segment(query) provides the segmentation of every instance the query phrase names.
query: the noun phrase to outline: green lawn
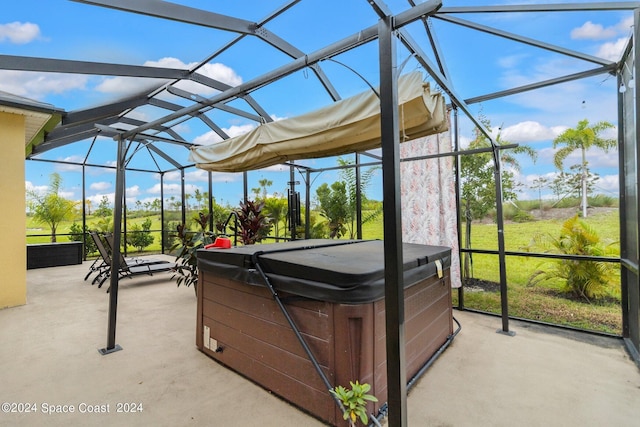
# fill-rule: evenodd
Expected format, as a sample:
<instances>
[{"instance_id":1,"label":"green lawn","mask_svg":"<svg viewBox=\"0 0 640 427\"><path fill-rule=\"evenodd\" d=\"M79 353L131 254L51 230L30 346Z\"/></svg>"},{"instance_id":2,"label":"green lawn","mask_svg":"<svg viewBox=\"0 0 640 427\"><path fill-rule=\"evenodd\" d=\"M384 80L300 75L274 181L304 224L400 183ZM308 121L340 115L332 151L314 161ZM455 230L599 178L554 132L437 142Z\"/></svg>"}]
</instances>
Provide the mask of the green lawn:
<instances>
[{"instance_id":1,"label":"green lawn","mask_svg":"<svg viewBox=\"0 0 640 427\"><path fill-rule=\"evenodd\" d=\"M590 303L567 296L562 291L563 284L559 281L541 286L532 287L526 285L533 271L546 267L541 258L508 256L506 260L509 312L511 316L584 329L620 335L622 331L619 276L615 278L617 285L610 290L607 298ZM507 222L504 228L505 247L507 251L518 252L526 252L535 233L549 233L556 236L566 218L554 218L521 223ZM464 304L466 308L495 313L501 313L501 303L499 290L465 289ZM602 239L611 242L619 242L619 221L617 209L610 209L609 212L594 214L583 220L594 228ZM474 249L498 250L498 234L496 225L493 221L472 222L471 244ZM473 254L473 277L490 282L499 282L499 260L497 255ZM382 218L375 222L363 225L363 238L381 239L383 235ZM453 305L458 306L458 295L454 290ZM551 212L545 212L545 217L558 216Z\"/></svg>"},{"instance_id":2,"label":"green lawn","mask_svg":"<svg viewBox=\"0 0 640 427\"><path fill-rule=\"evenodd\" d=\"M506 256L506 263L508 290L509 314L513 316L607 333L622 334L622 324L620 298L620 281L619 274L613 278L616 285L610 288L606 297L599 300L587 301L573 297L563 292L563 284L561 280L533 287L526 285L533 271L549 269L548 261L538 258L514 256ZM564 219L546 219L524 223L507 223L504 228L505 246L508 251L526 252L533 236L537 233L547 233L557 236ZM464 305L469 308L500 314L500 293L496 289L468 289L464 295ZM591 215L583 221L594 227L601 239L616 244L619 240L619 223L618 212L614 209L609 212ZM491 282L499 282L499 261L497 255L473 254L473 277ZM473 248L497 250L497 226L491 223L472 224L471 244ZM457 292L454 292L454 304L458 305Z\"/></svg>"}]
</instances>

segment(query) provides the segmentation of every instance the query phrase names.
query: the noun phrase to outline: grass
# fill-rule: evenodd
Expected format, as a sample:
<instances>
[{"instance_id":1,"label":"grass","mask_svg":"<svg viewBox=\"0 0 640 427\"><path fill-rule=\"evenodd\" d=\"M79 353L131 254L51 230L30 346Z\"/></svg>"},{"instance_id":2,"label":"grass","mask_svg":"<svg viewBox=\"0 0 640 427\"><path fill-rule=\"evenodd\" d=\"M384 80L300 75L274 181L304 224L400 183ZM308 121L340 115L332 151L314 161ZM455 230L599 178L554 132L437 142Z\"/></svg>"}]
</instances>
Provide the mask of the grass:
<instances>
[{"instance_id":1,"label":"grass","mask_svg":"<svg viewBox=\"0 0 640 427\"><path fill-rule=\"evenodd\" d=\"M553 283L532 287L527 285L528 279L534 271L544 268L547 261L540 258L513 256L506 256L509 315L513 316L594 331L620 335L622 331L620 284L619 276L615 278L616 286L611 288L605 298L590 303L584 300L574 298L563 292L563 283L559 280ZM565 219L557 218L524 223L506 223L504 231L506 250L521 252L526 251L533 236L537 233L547 233L557 235ZM602 239L612 243L617 242L619 237L619 222L617 209L609 212L590 216L583 220L594 227ZM494 313L501 313L500 293L492 290L478 290L464 293L464 307ZM497 255L473 254L473 277L492 282L499 282L499 261ZM479 223L472 225L471 243L473 248L497 250L497 229L494 223ZM454 292L454 305L458 305L457 294Z\"/></svg>"},{"instance_id":2,"label":"grass","mask_svg":"<svg viewBox=\"0 0 640 427\"><path fill-rule=\"evenodd\" d=\"M506 260L508 291L509 313L512 316L583 329L620 335L622 331L619 278L615 288L611 289L606 298L591 303L567 297L562 291L562 283L558 282L536 287L526 286L531 273L544 266L541 258L508 256ZM545 213L546 219L520 223L507 221L504 230L506 251L525 252L530 244L532 237L537 233L550 233L556 236L565 218L551 218L553 210L549 209ZM495 313L501 313L500 291L466 288L464 300L466 308ZM613 242L619 240L619 221L617 209L613 209L608 212L591 215L584 220L596 229L601 238ZM473 221L471 240L473 249L498 250L496 224L490 221ZM497 255L473 254L473 277L491 282L499 282L499 264ZM383 221L381 217L376 220L363 225L363 238L368 239L383 239ZM49 234L48 228L33 223L31 218L27 218L27 234ZM153 244L145 249L145 253L156 253L161 252L160 232L155 232ZM60 224L58 241L68 241L68 236L62 236L69 232L72 221ZM49 242L50 237L28 237L28 243ZM153 215L152 230L159 230L161 223L158 215ZM130 218L129 224L145 221L146 217ZM457 292L453 292L453 304L457 307ZM87 224L96 223L96 218L88 217ZM134 253L130 247L129 252Z\"/></svg>"},{"instance_id":3,"label":"grass","mask_svg":"<svg viewBox=\"0 0 640 427\"><path fill-rule=\"evenodd\" d=\"M533 271L544 268L543 259L530 257L506 256L509 312L510 316L573 327L586 330L621 335L622 325L619 277L617 279L617 286L609 290L607 297L599 301L588 302L569 297L563 291L563 285L560 281L542 286L531 287L526 285ZM551 218L555 212L548 208L543 214L545 219L522 223L507 221L504 228L505 247L507 251L518 252L526 252L531 243L533 236L537 233L547 233L557 235L562 224L567 218ZM501 303L499 290L476 290L466 289L464 296L464 304L466 308L493 313L501 314ZM619 242L619 219L617 210L613 209L608 212L592 214L583 221L594 227L602 239L612 243ZM472 222L471 244L474 249L498 250L498 234L496 225L492 220ZM500 282L498 255L473 254L473 267L474 277L492 282ZM363 224L363 237L370 239L381 239L383 235L382 218L377 222ZM453 305L458 306L457 292L453 292Z\"/></svg>"}]
</instances>

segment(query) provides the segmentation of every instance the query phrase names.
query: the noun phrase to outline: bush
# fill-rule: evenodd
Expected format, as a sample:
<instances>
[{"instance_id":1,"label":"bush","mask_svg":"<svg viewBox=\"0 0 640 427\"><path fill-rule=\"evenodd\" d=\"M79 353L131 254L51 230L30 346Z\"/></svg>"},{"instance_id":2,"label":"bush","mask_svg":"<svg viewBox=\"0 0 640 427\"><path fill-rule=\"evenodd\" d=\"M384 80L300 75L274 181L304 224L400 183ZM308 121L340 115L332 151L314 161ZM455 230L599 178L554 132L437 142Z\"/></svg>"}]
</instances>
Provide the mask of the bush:
<instances>
[{"instance_id":1,"label":"bush","mask_svg":"<svg viewBox=\"0 0 640 427\"><path fill-rule=\"evenodd\" d=\"M579 208L581 202L579 198L575 197L566 197L554 203L552 207L557 208Z\"/></svg>"},{"instance_id":2,"label":"bush","mask_svg":"<svg viewBox=\"0 0 640 427\"><path fill-rule=\"evenodd\" d=\"M84 242L84 255L85 257L90 254L97 252L97 248L92 238L84 238L90 231L85 225L84 230L78 223L74 222L70 227L69 232L69 241L75 241Z\"/></svg>"},{"instance_id":3,"label":"bush","mask_svg":"<svg viewBox=\"0 0 640 427\"><path fill-rule=\"evenodd\" d=\"M597 195L589 198L589 206L594 207L618 207L618 199L613 197L602 194Z\"/></svg>"},{"instance_id":4,"label":"bush","mask_svg":"<svg viewBox=\"0 0 640 427\"><path fill-rule=\"evenodd\" d=\"M265 238L269 235L272 227L271 219L262 213L265 203L261 201L255 202L248 200L245 202L240 202L239 208L236 209L236 214L239 222L231 228L245 246L261 242Z\"/></svg>"},{"instance_id":5,"label":"bush","mask_svg":"<svg viewBox=\"0 0 640 427\"><path fill-rule=\"evenodd\" d=\"M152 222L150 218L148 218L141 224L134 224L130 226L127 234L126 243L131 246L135 247L139 252L143 252L144 248L152 244L155 238L151 234L150 229L152 225Z\"/></svg>"},{"instance_id":6,"label":"bush","mask_svg":"<svg viewBox=\"0 0 640 427\"><path fill-rule=\"evenodd\" d=\"M533 221L535 219L533 215L528 212L522 210L518 210L515 214L512 219L515 222L521 223Z\"/></svg>"},{"instance_id":7,"label":"bush","mask_svg":"<svg viewBox=\"0 0 640 427\"><path fill-rule=\"evenodd\" d=\"M615 263L600 261L588 261L564 259L543 261L540 269L534 272L529 279L528 285L534 285L544 282L560 280L564 283L564 291L572 294L589 302L594 298L598 298L608 295L619 280L617 276L619 272ZM532 247L541 248L548 252L569 255L582 255L598 257L607 257L618 256L619 251L612 243L606 244L601 241L595 230L579 219L577 215L564 222L562 226L559 237L554 237L548 234L535 236Z\"/></svg>"}]
</instances>

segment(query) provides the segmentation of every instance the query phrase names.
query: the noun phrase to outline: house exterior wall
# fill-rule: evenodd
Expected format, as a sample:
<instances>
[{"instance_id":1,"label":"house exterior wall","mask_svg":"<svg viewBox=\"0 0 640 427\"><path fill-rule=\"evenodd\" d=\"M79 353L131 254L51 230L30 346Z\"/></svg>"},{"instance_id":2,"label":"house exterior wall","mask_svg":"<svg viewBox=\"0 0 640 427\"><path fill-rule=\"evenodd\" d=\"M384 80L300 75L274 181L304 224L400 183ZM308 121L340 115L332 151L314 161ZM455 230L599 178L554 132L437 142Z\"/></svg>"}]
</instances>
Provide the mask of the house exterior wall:
<instances>
[{"instance_id":1,"label":"house exterior wall","mask_svg":"<svg viewBox=\"0 0 640 427\"><path fill-rule=\"evenodd\" d=\"M2 152L2 167L0 167L0 203L2 216L0 220L0 260L2 260L2 277L0 281L0 309L26 304L26 246L25 157L25 117L21 115L0 112L0 148Z\"/></svg>"}]
</instances>

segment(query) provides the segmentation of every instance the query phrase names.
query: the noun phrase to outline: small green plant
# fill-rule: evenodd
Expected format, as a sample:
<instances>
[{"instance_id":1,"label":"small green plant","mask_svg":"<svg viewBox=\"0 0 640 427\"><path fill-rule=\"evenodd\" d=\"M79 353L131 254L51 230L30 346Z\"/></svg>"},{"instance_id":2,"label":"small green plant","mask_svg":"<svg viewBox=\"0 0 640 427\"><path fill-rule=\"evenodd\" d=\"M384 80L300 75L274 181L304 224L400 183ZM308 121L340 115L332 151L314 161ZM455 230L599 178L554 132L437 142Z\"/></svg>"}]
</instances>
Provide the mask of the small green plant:
<instances>
[{"instance_id":1,"label":"small green plant","mask_svg":"<svg viewBox=\"0 0 640 427\"><path fill-rule=\"evenodd\" d=\"M529 278L528 285L534 285L543 282L559 279L565 282L565 291L584 299L589 303L591 299L605 296L618 281L616 264L603 261L587 261L563 259L544 261L539 270L535 271ZM548 252L569 255L580 255L600 257L618 256L619 251L614 243L604 244L594 229L579 219L577 215L565 221L562 226L559 237L555 237L548 234L535 236L532 247L541 248Z\"/></svg>"},{"instance_id":2,"label":"small green plant","mask_svg":"<svg viewBox=\"0 0 640 427\"><path fill-rule=\"evenodd\" d=\"M368 423L368 418L366 406L368 402L377 402L378 400L375 396L368 393L371 387L368 383L360 384L356 379L355 383L350 381L351 389L347 389L340 385L329 391L342 403L344 409L343 418L349 421L351 427L355 426L358 419L366 426Z\"/></svg>"}]
</instances>

